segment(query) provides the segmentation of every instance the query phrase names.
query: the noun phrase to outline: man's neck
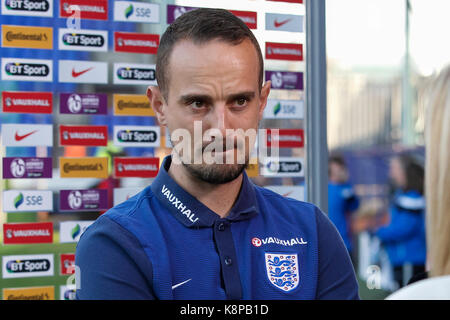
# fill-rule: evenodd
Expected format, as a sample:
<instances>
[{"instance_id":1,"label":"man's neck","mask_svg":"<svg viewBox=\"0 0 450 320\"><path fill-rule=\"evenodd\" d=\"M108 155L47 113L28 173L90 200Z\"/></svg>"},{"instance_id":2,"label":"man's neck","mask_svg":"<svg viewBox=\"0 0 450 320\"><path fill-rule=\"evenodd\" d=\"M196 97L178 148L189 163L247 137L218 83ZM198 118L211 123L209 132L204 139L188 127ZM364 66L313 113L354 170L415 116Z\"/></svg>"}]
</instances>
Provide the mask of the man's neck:
<instances>
[{"instance_id":1,"label":"man's neck","mask_svg":"<svg viewBox=\"0 0 450 320\"><path fill-rule=\"evenodd\" d=\"M171 163L168 173L171 178L180 186L199 201L216 213L222 218L226 217L233 206L239 194L242 183L243 173L237 178L230 182L223 184L211 184L200 180L190 174L182 164L177 164Z\"/></svg>"}]
</instances>

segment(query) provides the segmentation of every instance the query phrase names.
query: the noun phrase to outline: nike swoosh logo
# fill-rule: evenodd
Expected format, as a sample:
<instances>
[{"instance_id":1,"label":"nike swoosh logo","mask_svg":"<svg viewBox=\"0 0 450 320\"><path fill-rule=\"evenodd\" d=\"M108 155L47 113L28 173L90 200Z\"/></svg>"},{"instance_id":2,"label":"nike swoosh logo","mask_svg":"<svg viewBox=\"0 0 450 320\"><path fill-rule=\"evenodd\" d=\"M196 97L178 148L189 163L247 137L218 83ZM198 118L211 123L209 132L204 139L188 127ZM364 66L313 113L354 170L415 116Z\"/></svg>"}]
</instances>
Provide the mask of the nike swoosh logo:
<instances>
[{"instance_id":1,"label":"nike swoosh logo","mask_svg":"<svg viewBox=\"0 0 450 320\"><path fill-rule=\"evenodd\" d=\"M279 22L275 19L274 24L275 28L281 27L281 26L285 24L291 20L292 20L290 17L289 19Z\"/></svg>"},{"instance_id":2,"label":"nike swoosh logo","mask_svg":"<svg viewBox=\"0 0 450 320\"><path fill-rule=\"evenodd\" d=\"M90 68L83 70L79 72L76 72L74 68L72 70L72 77L76 78L89 71L93 69L95 67L90 67Z\"/></svg>"},{"instance_id":3,"label":"nike swoosh logo","mask_svg":"<svg viewBox=\"0 0 450 320\"><path fill-rule=\"evenodd\" d=\"M189 279L187 280L172 286L172 290L173 290L178 287L192 280L193 279Z\"/></svg>"},{"instance_id":4,"label":"nike swoosh logo","mask_svg":"<svg viewBox=\"0 0 450 320\"><path fill-rule=\"evenodd\" d=\"M19 135L16 131L15 135L15 139L16 141L20 141L24 139L38 131L39 130L35 130L31 132L24 135Z\"/></svg>"}]
</instances>

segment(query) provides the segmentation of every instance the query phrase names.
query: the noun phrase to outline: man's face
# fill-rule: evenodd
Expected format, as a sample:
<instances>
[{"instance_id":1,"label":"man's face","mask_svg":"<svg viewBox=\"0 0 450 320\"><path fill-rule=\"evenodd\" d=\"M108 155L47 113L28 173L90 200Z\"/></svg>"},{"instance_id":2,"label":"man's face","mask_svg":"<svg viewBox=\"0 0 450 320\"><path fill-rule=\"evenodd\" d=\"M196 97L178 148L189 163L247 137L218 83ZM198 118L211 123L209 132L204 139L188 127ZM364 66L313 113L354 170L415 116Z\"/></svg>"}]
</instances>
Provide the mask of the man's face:
<instances>
[{"instance_id":1,"label":"man's face","mask_svg":"<svg viewBox=\"0 0 450 320\"><path fill-rule=\"evenodd\" d=\"M338 184L347 182L348 178L348 173L345 167L342 166L342 165L332 161L329 164L329 178L330 182Z\"/></svg>"},{"instance_id":2,"label":"man's face","mask_svg":"<svg viewBox=\"0 0 450 320\"><path fill-rule=\"evenodd\" d=\"M266 103L270 88L270 83L266 83L262 89L259 86L259 62L256 50L250 40L244 40L240 45L234 45L218 40L214 40L201 45L196 44L188 40L183 40L175 45L171 54L168 70L169 86L167 90L167 100L162 103L160 110L157 114L160 123L167 126L170 133L174 133L176 129L183 129L191 135L191 162L183 157L182 163L190 173L204 181L217 184L232 181L240 175L248 162L250 151L254 147L249 145L248 140L245 146L237 143L237 136L230 130L241 129L245 130L252 129L257 130ZM216 160L223 159L220 163L205 162L204 156L207 154ZM194 134L194 122L201 129L203 137L199 137ZM194 156L195 152L202 155L202 163L194 163ZM220 148L207 148L214 140ZM239 162L238 157L244 155L245 163ZM211 134L209 138L204 135L208 130ZM227 156L233 162L226 161Z\"/></svg>"},{"instance_id":3,"label":"man's face","mask_svg":"<svg viewBox=\"0 0 450 320\"><path fill-rule=\"evenodd\" d=\"M407 183L405 171L401 162L399 158L395 157L390 160L389 173L389 175L392 180L397 187L401 187L401 188L405 187Z\"/></svg>"}]
</instances>

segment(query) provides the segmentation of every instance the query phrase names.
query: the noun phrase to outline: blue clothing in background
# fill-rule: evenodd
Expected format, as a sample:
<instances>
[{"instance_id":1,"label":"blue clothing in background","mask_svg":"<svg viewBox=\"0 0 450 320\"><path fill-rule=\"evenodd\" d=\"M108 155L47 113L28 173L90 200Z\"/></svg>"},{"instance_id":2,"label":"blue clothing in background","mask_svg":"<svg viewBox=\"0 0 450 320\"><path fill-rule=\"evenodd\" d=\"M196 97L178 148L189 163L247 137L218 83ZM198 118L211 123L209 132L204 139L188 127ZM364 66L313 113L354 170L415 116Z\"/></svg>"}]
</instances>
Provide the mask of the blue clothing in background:
<instances>
[{"instance_id":1,"label":"blue clothing in background","mask_svg":"<svg viewBox=\"0 0 450 320\"><path fill-rule=\"evenodd\" d=\"M359 207L359 200L356 196L352 187L350 184L342 184L328 183L328 216L335 225L343 240L348 251L352 252L352 245L349 221L350 215L353 212Z\"/></svg>"},{"instance_id":2,"label":"blue clothing in background","mask_svg":"<svg viewBox=\"0 0 450 320\"><path fill-rule=\"evenodd\" d=\"M377 230L376 234L385 246L391 263L395 267L410 263L414 265L424 265L426 260L425 215L425 198L417 192L413 191L404 192L396 191L393 201L390 207L390 215L391 219L390 224Z\"/></svg>"}]
</instances>

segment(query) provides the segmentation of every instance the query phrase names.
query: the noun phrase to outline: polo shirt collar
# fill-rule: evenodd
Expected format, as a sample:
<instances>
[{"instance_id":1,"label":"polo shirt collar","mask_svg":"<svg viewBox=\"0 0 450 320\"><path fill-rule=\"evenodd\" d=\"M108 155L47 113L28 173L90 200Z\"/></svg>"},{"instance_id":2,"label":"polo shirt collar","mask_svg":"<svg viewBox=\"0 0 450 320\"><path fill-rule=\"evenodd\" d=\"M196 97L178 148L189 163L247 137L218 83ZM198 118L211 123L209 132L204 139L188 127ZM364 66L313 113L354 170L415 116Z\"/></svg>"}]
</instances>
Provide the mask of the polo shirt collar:
<instances>
[{"instance_id":1,"label":"polo shirt collar","mask_svg":"<svg viewBox=\"0 0 450 320\"><path fill-rule=\"evenodd\" d=\"M171 156L167 156L163 161L157 176L151 185L151 190L161 203L174 215L177 220L187 227L210 227L214 225L215 221L221 219L220 216L203 204L181 187L172 179L168 173L171 163ZM228 215L225 219L231 221L238 221L252 218L257 214L258 210L257 201L253 183L248 178L244 170L241 189L238 197Z\"/></svg>"}]
</instances>

